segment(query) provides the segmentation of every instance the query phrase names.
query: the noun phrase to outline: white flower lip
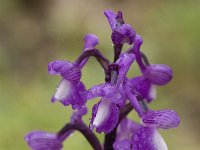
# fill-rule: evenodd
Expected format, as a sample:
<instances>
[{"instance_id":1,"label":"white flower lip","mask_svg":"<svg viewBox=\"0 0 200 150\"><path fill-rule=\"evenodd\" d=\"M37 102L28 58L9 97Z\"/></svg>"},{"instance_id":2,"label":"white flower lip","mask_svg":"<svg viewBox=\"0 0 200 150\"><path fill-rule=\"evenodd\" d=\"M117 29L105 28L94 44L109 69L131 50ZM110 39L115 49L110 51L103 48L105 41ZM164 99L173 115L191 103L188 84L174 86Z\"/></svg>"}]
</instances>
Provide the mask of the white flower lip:
<instances>
[{"instance_id":1,"label":"white flower lip","mask_svg":"<svg viewBox=\"0 0 200 150\"><path fill-rule=\"evenodd\" d=\"M95 118L93 122L93 125L97 127L97 126L101 125L101 124L107 117L109 112L110 102L108 100L104 99L102 99L99 105L97 113Z\"/></svg>"},{"instance_id":2,"label":"white flower lip","mask_svg":"<svg viewBox=\"0 0 200 150\"><path fill-rule=\"evenodd\" d=\"M71 85L70 81L68 81L64 79L60 82L60 83L58 87L57 86L57 90L54 97L55 97L55 99L61 100L69 96L71 91Z\"/></svg>"},{"instance_id":3,"label":"white flower lip","mask_svg":"<svg viewBox=\"0 0 200 150\"><path fill-rule=\"evenodd\" d=\"M153 142L155 145L157 149L158 150L168 150L168 148L163 138L157 130L155 130L153 137Z\"/></svg>"}]
</instances>

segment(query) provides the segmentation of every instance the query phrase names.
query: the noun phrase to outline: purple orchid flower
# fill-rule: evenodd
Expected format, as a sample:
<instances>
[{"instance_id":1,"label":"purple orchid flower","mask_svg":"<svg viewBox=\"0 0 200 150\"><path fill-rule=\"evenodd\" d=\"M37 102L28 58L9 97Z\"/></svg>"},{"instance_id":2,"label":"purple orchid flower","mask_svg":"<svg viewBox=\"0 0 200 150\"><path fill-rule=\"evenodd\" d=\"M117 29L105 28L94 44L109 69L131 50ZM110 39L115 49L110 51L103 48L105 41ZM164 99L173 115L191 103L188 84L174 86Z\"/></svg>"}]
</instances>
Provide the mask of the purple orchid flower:
<instances>
[{"instance_id":1,"label":"purple orchid flower","mask_svg":"<svg viewBox=\"0 0 200 150\"><path fill-rule=\"evenodd\" d=\"M148 64L148 62L146 62L147 64L145 65L142 60L142 55L143 55L140 50L140 48L142 44L143 41L141 37L142 36L136 35L134 42L133 52L136 56L136 60L144 76L151 81L151 83L155 84L156 85L166 85L170 80L171 82L172 76L173 78L173 73L172 69L168 66L163 64Z\"/></svg>"},{"instance_id":2,"label":"purple orchid flower","mask_svg":"<svg viewBox=\"0 0 200 150\"><path fill-rule=\"evenodd\" d=\"M91 126L92 128L96 127L97 132L103 132L108 133L112 131L112 130L116 125L118 121L119 115L119 109L118 105L122 105L125 103L126 99L125 92L123 89L123 82L128 71L135 58L136 57L132 54L123 54L116 63L117 66L118 64L118 75L117 80L109 83L105 83L100 85L94 86L90 89L88 91L87 99L91 99L97 97L102 97L99 103L94 106L93 109L92 117L91 122Z\"/></svg>"},{"instance_id":3,"label":"purple orchid flower","mask_svg":"<svg viewBox=\"0 0 200 150\"><path fill-rule=\"evenodd\" d=\"M125 24L123 19L122 12L118 11L118 12L116 15L113 11L109 10L105 10L107 11L104 11L105 16L106 16L112 30L112 34L111 36L112 42L113 40L115 54L114 61L118 61L117 60L121 52L123 45L124 44L126 43L130 45L133 44L135 37L136 33L134 29L128 24Z\"/></svg>"},{"instance_id":4,"label":"purple orchid flower","mask_svg":"<svg viewBox=\"0 0 200 150\"><path fill-rule=\"evenodd\" d=\"M51 62L48 66L49 74L56 75L61 75L62 79L60 82L60 83L57 88L57 90L53 97L51 101L54 102L57 100L59 100L63 105L67 106L71 104L73 109L78 109L82 107L85 104L86 100L84 93L86 92L84 84L80 81L81 77L81 71L80 69L84 66L88 59L88 57L86 57L80 64L72 63L68 61L65 61L59 60ZM84 38L84 47L83 51L86 51L94 49L94 48L98 43L99 42L97 36L93 34L87 34Z\"/></svg>"},{"instance_id":5,"label":"purple orchid flower","mask_svg":"<svg viewBox=\"0 0 200 150\"><path fill-rule=\"evenodd\" d=\"M126 81L127 86L128 86L133 89L133 93L142 97L142 98L147 100L147 102L151 102L152 100L156 98L156 92L155 85L157 85L161 86L165 85L171 80L173 76L173 72L171 68L166 65L162 64L148 64L148 62L146 62L147 64L145 65L142 59L142 53L140 52L140 48L143 41L140 35L136 35L134 42L133 53L135 54L136 58L136 60L139 66L141 71L143 74L143 76L138 76Z\"/></svg>"},{"instance_id":6,"label":"purple orchid flower","mask_svg":"<svg viewBox=\"0 0 200 150\"><path fill-rule=\"evenodd\" d=\"M86 100L84 93L85 91L85 87L81 81L80 80L81 76L81 72L79 68L75 65L74 64L67 61L61 61L63 60L59 61L56 61L49 63L48 69L50 74L55 75L59 74L60 75L62 76L62 81L61 79L59 86L58 84L57 90L53 97L52 97L51 101L54 102L58 100L64 105L67 106L71 104L73 109L78 109L82 107L85 104Z\"/></svg>"},{"instance_id":7,"label":"purple orchid flower","mask_svg":"<svg viewBox=\"0 0 200 150\"><path fill-rule=\"evenodd\" d=\"M150 127L141 125L128 119L123 119L125 120L122 120L118 127L117 132L117 136L115 142L113 146L115 150L141 150L139 149L146 150L168 150L167 146L164 140L155 127Z\"/></svg>"}]
</instances>

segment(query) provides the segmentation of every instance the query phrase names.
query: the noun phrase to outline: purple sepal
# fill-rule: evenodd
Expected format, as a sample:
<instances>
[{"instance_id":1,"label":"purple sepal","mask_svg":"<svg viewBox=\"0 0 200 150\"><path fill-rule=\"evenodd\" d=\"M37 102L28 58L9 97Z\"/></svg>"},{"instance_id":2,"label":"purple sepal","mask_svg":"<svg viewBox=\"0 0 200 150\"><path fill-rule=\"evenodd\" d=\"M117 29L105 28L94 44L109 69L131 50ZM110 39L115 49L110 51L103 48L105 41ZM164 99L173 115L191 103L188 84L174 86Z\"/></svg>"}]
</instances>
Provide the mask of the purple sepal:
<instances>
[{"instance_id":1,"label":"purple sepal","mask_svg":"<svg viewBox=\"0 0 200 150\"><path fill-rule=\"evenodd\" d=\"M146 67L143 62L142 59L140 51L140 48L143 42L143 41L140 35L137 34L135 37L134 42L133 53L135 54L136 58L136 60L140 68L140 69L142 72L145 71Z\"/></svg>"},{"instance_id":2,"label":"purple sepal","mask_svg":"<svg viewBox=\"0 0 200 150\"><path fill-rule=\"evenodd\" d=\"M96 128L96 131L99 133L103 132L106 133L106 134L111 132L116 126L118 122L119 116L119 109L117 105L108 101L109 100L105 99L102 98L100 102L94 105L92 111L92 117L90 121L90 127L91 129Z\"/></svg>"},{"instance_id":3,"label":"purple sepal","mask_svg":"<svg viewBox=\"0 0 200 150\"><path fill-rule=\"evenodd\" d=\"M134 42L134 44L133 53L137 55L138 54L140 54L140 46L142 45L143 41L143 40L141 36L137 34L135 37Z\"/></svg>"},{"instance_id":4,"label":"purple sepal","mask_svg":"<svg viewBox=\"0 0 200 150\"><path fill-rule=\"evenodd\" d=\"M94 48L99 42L98 37L96 35L92 34L87 34L84 38L84 51L90 50Z\"/></svg>"},{"instance_id":5,"label":"purple sepal","mask_svg":"<svg viewBox=\"0 0 200 150\"><path fill-rule=\"evenodd\" d=\"M86 101L85 90L86 92L85 87L82 82L80 82L72 83L64 79L63 78L57 88L57 90L53 97L52 96L51 102L54 102L58 100L65 106L72 105L72 108L75 109L80 109L85 103Z\"/></svg>"},{"instance_id":6,"label":"purple sepal","mask_svg":"<svg viewBox=\"0 0 200 150\"><path fill-rule=\"evenodd\" d=\"M140 77L135 77L129 80L126 80L127 87L128 86L129 86L135 94L141 96L142 98L147 100L147 102L151 102L152 100L156 98L156 90L154 85L152 84L151 84L150 80L149 80L143 76L138 76Z\"/></svg>"},{"instance_id":7,"label":"purple sepal","mask_svg":"<svg viewBox=\"0 0 200 150\"><path fill-rule=\"evenodd\" d=\"M152 82L153 84L158 85L164 85L168 83L172 78L173 77L173 73L172 69L168 66L163 64L154 64L149 66L148 66L144 72L144 76Z\"/></svg>"},{"instance_id":8,"label":"purple sepal","mask_svg":"<svg viewBox=\"0 0 200 150\"><path fill-rule=\"evenodd\" d=\"M108 20L112 30L114 30L118 27L120 27L123 23L124 25L123 15L122 17L122 12L118 11L118 13L116 14L111 10L105 10L104 13Z\"/></svg>"},{"instance_id":9,"label":"purple sepal","mask_svg":"<svg viewBox=\"0 0 200 150\"><path fill-rule=\"evenodd\" d=\"M49 74L54 75L58 75L58 74L62 76L65 79L71 82L76 82L80 81L81 76L81 72L79 68L72 63L67 61L59 60L51 62L50 62L48 66L48 70Z\"/></svg>"},{"instance_id":10,"label":"purple sepal","mask_svg":"<svg viewBox=\"0 0 200 150\"><path fill-rule=\"evenodd\" d=\"M132 148L132 150L168 150L167 146L164 140L157 130L155 128L151 127L146 127L142 126L134 132L131 138Z\"/></svg>"},{"instance_id":11,"label":"purple sepal","mask_svg":"<svg viewBox=\"0 0 200 150\"><path fill-rule=\"evenodd\" d=\"M143 115L143 110L138 101L136 97L136 96L133 91L130 87L126 85L125 88L127 96L130 102L130 103L138 114L139 117L142 117Z\"/></svg>"},{"instance_id":12,"label":"purple sepal","mask_svg":"<svg viewBox=\"0 0 200 150\"><path fill-rule=\"evenodd\" d=\"M141 120L145 125L150 126L151 126L164 129L174 128L178 126L180 122L180 119L177 113L173 110L159 110L153 111L155 110L151 110L147 112L141 119Z\"/></svg>"},{"instance_id":13,"label":"purple sepal","mask_svg":"<svg viewBox=\"0 0 200 150\"><path fill-rule=\"evenodd\" d=\"M125 78L129 69L130 69L130 67L134 61L135 60L135 56L134 54L130 54L124 53L126 54L121 55L117 61L116 64L118 64L118 75L119 73L118 77L116 85L117 83L117 87L118 86L123 83L123 81Z\"/></svg>"},{"instance_id":14,"label":"purple sepal","mask_svg":"<svg viewBox=\"0 0 200 150\"><path fill-rule=\"evenodd\" d=\"M112 36L111 36L113 43L118 44L124 44L126 43L130 45L133 43L135 36L136 33L134 29L128 24L123 24L123 25L117 28L112 32Z\"/></svg>"},{"instance_id":15,"label":"purple sepal","mask_svg":"<svg viewBox=\"0 0 200 150\"><path fill-rule=\"evenodd\" d=\"M56 134L52 133L50 133L42 131L34 131L32 132L31 132L25 136L25 139L31 149L36 150L61 150L62 148L62 144L60 140L58 138Z\"/></svg>"}]
</instances>

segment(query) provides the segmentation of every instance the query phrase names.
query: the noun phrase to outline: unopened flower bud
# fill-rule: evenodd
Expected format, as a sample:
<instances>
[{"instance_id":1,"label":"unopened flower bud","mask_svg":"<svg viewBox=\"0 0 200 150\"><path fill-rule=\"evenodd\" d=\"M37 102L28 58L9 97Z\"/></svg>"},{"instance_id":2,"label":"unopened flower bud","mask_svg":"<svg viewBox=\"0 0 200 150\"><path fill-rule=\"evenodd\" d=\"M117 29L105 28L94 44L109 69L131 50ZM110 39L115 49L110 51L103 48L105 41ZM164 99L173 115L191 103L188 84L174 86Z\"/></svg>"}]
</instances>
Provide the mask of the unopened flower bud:
<instances>
[{"instance_id":1,"label":"unopened flower bud","mask_svg":"<svg viewBox=\"0 0 200 150\"><path fill-rule=\"evenodd\" d=\"M118 44L122 44L126 43L130 45L133 43L136 33L132 27L128 24L123 24L123 25L115 29L112 34L112 39L113 43Z\"/></svg>"}]
</instances>

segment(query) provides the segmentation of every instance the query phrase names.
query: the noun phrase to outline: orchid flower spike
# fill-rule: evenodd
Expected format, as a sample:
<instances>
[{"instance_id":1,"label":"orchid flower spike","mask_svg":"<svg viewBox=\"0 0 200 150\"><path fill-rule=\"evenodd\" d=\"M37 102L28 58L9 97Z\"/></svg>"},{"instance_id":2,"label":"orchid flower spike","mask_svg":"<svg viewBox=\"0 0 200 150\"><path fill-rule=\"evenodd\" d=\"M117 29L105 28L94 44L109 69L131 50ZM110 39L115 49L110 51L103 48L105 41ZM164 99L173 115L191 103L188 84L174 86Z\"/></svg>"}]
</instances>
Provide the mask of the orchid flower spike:
<instances>
[{"instance_id":1,"label":"orchid flower spike","mask_svg":"<svg viewBox=\"0 0 200 150\"><path fill-rule=\"evenodd\" d=\"M34 150L61 150L63 147L63 143L73 132L78 131L85 137L93 149L98 150L168 150L167 145L158 131L160 129L168 129L177 127L180 123L180 119L176 111L168 109L162 110L153 110L147 105L156 98L156 93L155 86L163 86L169 83L173 77L173 71L169 66L162 64L151 64L146 56L141 50L143 40L141 36L137 34L131 25L124 22L123 15L120 11L116 13L111 10L105 10L104 13L110 25L112 31L111 35L111 39L113 43L114 55L113 61L108 60L96 47L99 43L99 40L97 36L93 34L86 34L84 38L83 48L81 54L72 62L65 60L57 60L53 61L48 64L48 74L61 76L60 82L56 89L55 93L52 97L51 102L55 102L58 101L65 106L72 106L73 112L68 122L57 132L53 133L42 131L32 131L25 136L25 140L30 148ZM91 56L96 58L103 70L105 81L96 84L87 89L81 79L83 67L87 64L88 60ZM137 76L131 76L132 74L127 74L135 60L140 69L141 75ZM141 122L138 123L133 120L128 119L128 115L133 109L137 113ZM105 133L105 139L102 145L93 131L95 128L97 133ZM90 111L90 107L86 107L88 101L95 98L99 98L98 102L95 103ZM89 111L93 113L86 124L83 117ZM132 46L130 48L122 53L122 49L125 43ZM93 76L96 77L95 67L93 69Z\"/></svg>"}]
</instances>

